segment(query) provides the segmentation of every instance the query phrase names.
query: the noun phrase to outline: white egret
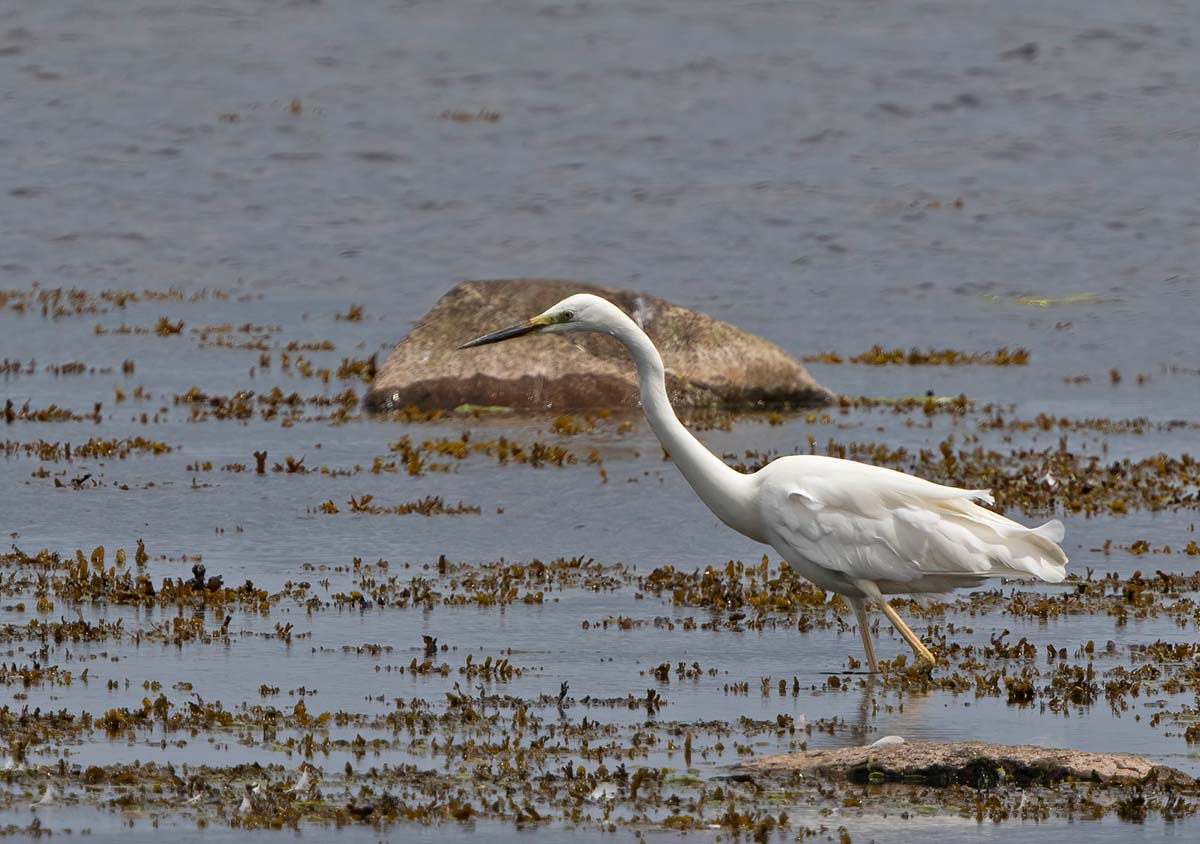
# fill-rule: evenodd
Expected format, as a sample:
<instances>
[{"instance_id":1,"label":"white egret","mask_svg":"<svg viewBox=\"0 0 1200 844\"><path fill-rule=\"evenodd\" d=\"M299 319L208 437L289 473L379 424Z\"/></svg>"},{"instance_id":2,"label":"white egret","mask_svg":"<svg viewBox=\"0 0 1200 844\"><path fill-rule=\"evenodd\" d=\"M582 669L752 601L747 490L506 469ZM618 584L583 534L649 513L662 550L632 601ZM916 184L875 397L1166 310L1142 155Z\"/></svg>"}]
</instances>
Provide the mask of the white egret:
<instances>
[{"instance_id":1,"label":"white egret","mask_svg":"<svg viewBox=\"0 0 1200 844\"><path fill-rule=\"evenodd\" d=\"M31 808L52 805L57 801L59 795L53 783L48 783L42 797L37 801L31 804Z\"/></svg>"},{"instance_id":2,"label":"white egret","mask_svg":"<svg viewBox=\"0 0 1200 844\"><path fill-rule=\"evenodd\" d=\"M296 793L303 794L308 792L313 786L313 781L308 768L303 768L301 775L296 783L286 790L289 793Z\"/></svg>"},{"instance_id":3,"label":"white egret","mask_svg":"<svg viewBox=\"0 0 1200 844\"><path fill-rule=\"evenodd\" d=\"M990 577L1032 578L1054 583L1064 580L1067 557L1057 544L1065 532L1057 519L1032 529L982 507L974 501L993 502L989 491L945 486L892 470L843 459L820 456L784 456L749 475L734 470L703 446L678 419L669 402L662 359L648 336L621 310L605 299L587 293L568 297L525 323L476 338L459 348L476 347L532 333L596 332L612 336L626 346L638 370L642 409L662 445L698 496L722 522L752 539L773 547L792 567L818 587L842 595L854 612L871 672L879 670L866 612L867 601L877 605L919 658L934 663L934 657L888 602L886 594L944 594L958 587L979 585Z\"/></svg>"},{"instance_id":4,"label":"white egret","mask_svg":"<svg viewBox=\"0 0 1200 844\"><path fill-rule=\"evenodd\" d=\"M9 755L4 758L2 765L0 763L0 770L7 771L22 771L27 770L27 764L22 760L18 761L13 755Z\"/></svg>"},{"instance_id":5,"label":"white egret","mask_svg":"<svg viewBox=\"0 0 1200 844\"><path fill-rule=\"evenodd\" d=\"M619 795L619 788L615 783L609 782L602 782L590 793L589 798L592 802L601 803L607 802L616 799Z\"/></svg>"}]
</instances>

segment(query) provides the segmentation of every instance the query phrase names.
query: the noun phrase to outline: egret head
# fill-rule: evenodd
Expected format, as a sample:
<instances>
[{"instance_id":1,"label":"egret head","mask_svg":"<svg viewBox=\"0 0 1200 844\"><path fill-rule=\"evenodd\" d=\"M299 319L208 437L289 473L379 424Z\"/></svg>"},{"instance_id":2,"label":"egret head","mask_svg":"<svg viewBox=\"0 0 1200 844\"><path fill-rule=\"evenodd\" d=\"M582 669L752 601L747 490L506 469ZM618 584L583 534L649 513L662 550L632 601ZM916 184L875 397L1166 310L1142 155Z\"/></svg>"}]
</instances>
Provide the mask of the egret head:
<instances>
[{"instance_id":1,"label":"egret head","mask_svg":"<svg viewBox=\"0 0 1200 844\"><path fill-rule=\"evenodd\" d=\"M463 344L459 350L494 343L532 333L564 333L584 331L607 331L607 318L616 307L599 297L589 294L576 294L565 299L538 315L517 325L487 334Z\"/></svg>"}]
</instances>

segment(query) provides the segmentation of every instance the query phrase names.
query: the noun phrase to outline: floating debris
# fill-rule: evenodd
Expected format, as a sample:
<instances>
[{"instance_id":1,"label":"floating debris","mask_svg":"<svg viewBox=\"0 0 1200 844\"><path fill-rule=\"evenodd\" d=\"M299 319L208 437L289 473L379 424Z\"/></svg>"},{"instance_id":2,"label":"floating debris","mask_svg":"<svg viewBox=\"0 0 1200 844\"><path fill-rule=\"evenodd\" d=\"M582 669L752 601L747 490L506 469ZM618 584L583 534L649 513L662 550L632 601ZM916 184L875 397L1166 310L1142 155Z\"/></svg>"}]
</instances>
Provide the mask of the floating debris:
<instances>
[{"instance_id":1,"label":"floating debris","mask_svg":"<svg viewBox=\"0 0 1200 844\"><path fill-rule=\"evenodd\" d=\"M1029 363L1030 355L1028 350L1019 347L1010 351L1007 347L1001 347L994 352L972 353L949 349L924 351L917 349L888 349L875 345L868 351L845 358L835 353L823 353L804 356L803 361L808 363L840 364L847 360L852 364L875 366L902 365L915 366L951 366L974 365L999 366L1023 366Z\"/></svg>"},{"instance_id":2,"label":"floating debris","mask_svg":"<svg viewBox=\"0 0 1200 844\"><path fill-rule=\"evenodd\" d=\"M444 120L448 120L457 123L467 123L482 122L491 123L498 122L501 118L501 113L486 108L482 108L475 112L471 112L458 110L447 110L440 113L439 117Z\"/></svg>"},{"instance_id":3,"label":"floating debris","mask_svg":"<svg viewBox=\"0 0 1200 844\"><path fill-rule=\"evenodd\" d=\"M1029 307L1044 308L1082 304L1099 304L1108 301L1099 294L1088 292L1072 294L1056 297L1041 297L1028 295L1012 297L1012 301L1016 304ZM1001 301L1000 297L984 297L995 302Z\"/></svg>"},{"instance_id":4,"label":"floating debris","mask_svg":"<svg viewBox=\"0 0 1200 844\"><path fill-rule=\"evenodd\" d=\"M59 319L65 317L106 313L112 310L122 310L135 303L164 303L195 304L210 300L231 299L231 292L216 289L187 292L179 289L161 290L105 290L96 292L75 288L48 288L35 285L26 289L0 290L0 312L6 309L19 314L38 312L45 319Z\"/></svg>"},{"instance_id":5,"label":"floating debris","mask_svg":"<svg viewBox=\"0 0 1200 844\"><path fill-rule=\"evenodd\" d=\"M467 505L460 501L453 505L447 505L441 496L427 496L418 500L390 506L382 506L374 504L374 496L368 494L356 498L352 496L347 503L350 513L377 515L404 515L417 514L427 516L477 514L481 513L480 506ZM324 514L337 514L342 511L330 500L318 506L315 510Z\"/></svg>"}]
</instances>

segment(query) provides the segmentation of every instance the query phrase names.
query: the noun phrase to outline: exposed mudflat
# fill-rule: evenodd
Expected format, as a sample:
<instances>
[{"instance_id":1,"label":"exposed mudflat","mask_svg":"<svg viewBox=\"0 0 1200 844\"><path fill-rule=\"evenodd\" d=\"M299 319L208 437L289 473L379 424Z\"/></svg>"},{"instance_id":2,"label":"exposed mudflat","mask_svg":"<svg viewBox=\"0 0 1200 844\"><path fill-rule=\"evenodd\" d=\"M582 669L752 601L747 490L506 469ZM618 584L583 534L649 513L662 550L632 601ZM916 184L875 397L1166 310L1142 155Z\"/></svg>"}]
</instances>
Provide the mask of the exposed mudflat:
<instances>
[{"instance_id":1,"label":"exposed mudflat","mask_svg":"<svg viewBox=\"0 0 1200 844\"><path fill-rule=\"evenodd\" d=\"M1010 745L976 742L908 742L897 736L886 736L867 746L805 751L755 758L739 764L739 770L775 775L802 775L822 781L843 780L858 783L906 782L939 786L962 785L991 790L1005 785L1023 790L1035 786L1053 786L1064 781L1113 785L1161 787L1164 791L1193 788L1195 779L1167 766L1157 765L1140 756L1048 748L1031 745Z\"/></svg>"}]
</instances>

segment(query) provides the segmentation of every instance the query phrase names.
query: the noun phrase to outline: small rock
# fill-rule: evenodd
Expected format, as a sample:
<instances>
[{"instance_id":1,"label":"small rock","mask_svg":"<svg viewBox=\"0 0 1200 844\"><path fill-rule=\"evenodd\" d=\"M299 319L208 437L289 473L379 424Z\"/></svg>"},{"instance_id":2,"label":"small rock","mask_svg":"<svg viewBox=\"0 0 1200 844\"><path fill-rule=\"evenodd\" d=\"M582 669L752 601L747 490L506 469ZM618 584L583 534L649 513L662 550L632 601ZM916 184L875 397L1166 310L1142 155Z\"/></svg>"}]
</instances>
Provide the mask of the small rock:
<instances>
[{"instance_id":1,"label":"small rock","mask_svg":"<svg viewBox=\"0 0 1200 844\"><path fill-rule=\"evenodd\" d=\"M1019 46L1003 52L999 55L1002 60L1022 60L1028 62L1034 61L1037 57L1039 52L1039 45L1035 42L1028 42Z\"/></svg>"}]
</instances>

